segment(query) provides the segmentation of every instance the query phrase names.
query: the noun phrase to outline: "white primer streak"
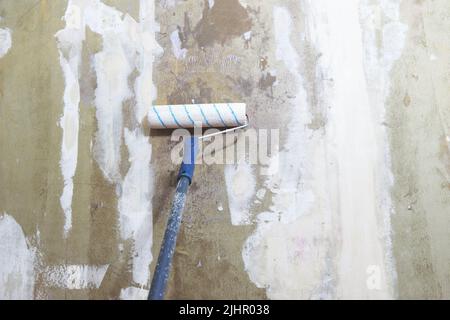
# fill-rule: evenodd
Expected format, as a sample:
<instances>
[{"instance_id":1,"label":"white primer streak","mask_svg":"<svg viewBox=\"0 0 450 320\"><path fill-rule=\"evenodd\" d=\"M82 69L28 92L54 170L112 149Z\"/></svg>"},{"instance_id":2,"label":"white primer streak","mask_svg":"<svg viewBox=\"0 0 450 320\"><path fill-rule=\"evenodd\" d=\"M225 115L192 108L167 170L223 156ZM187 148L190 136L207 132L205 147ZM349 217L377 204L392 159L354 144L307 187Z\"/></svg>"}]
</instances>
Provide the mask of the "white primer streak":
<instances>
[{"instance_id":1,"label":"white primer streak","mask_svg":"<svg viewBox=\"0 0 450 320\"><path fill-rule=\"evenodd\" d=\"M84 28L80 29L80 8L70 1L65 14L66 27L55 35L57 39L61 66L65 80L64 101L63 114L60 120L60 125L63 131L62 141L60 166L64 181L63 192L60 199L60 203L65 215L64 230L64 236L67 236L72 227L72 216L73 180L77 166L78 148L79 118L80 89L79 82L79 71L81 60L82 43L84 40Z\"/></svg>"},{"instance_id":2,"label":"white primer streak","mask_svg":"<svg viewBox=\"0 0 450 320\"><path fill-rule=\"evenodd\" d=\"M167 9L176 7L181 0L161 0L160 3L161 7Z\"/></svg>"},{"instance_id":3,"label":"white primer streak","mask_svg":"<svg viewBox=\"0 0 450 320\"><path fill-rule=\"evenodd\" d=\"M363 41L364 37L375 39L376 29L365 30L360 21L366 21L365 17L360 17L361 0L338 1L322 0L311 1L303 0L302 7L306 12L307 37L321 55L318 61L318 72L322 79L333 79L333 85L325 87L321 92L324 103L329 105L326 144L328 159L336 163L334 167L328 166L329 183L337 188L332 191L336 196L333 208L338 234L340 241L337 258L337 274L336 299L385 299L392 298L394 294L393 283L395 274L391 260L390 233L390 200L388 191L391 184L391 175L388 157L388 145L385 130L381 124L384 114L384 98L380 101L376 96L387 97L379 92L380 81L372 72L378 73L400 56L402 49L402 40L389 31L390 25L385 25L383 31L383 45L390 44L381 61L370 61L370 55L364 56L365 51L376 51L376 41ZM398 18L398 10L394 12L394 1L374 3L373 11L381 6L387 17ZM369 286L369 278L374 267L377 271L379 287L375 290ZM381 84L388 82L389 72L382 78Z\"/></svg>"},{"instance_id":4,"label":"white primer streak","mask_svg":"<svg viewBox=\"0 0 450 320\"><path fill-rule=\"evenodd\" d=\"M151 201L153 189L153 174L150 167L151 154L152 150L148 138L138 129L132 132L125 128L125 140L129 154L129 161L131 165L129 170L122 185L122 194L119 200L120 223L121 229L121 237L124 239L134 238L134 248L137 253L133 258L133 280L137 283L143 285L147 284L149 272L148 268L152 260L151 248L152 244L152 228Z\"/></svg>"},{"instance_id":5,"label":"white primer streak","mask_svg":"<svg viewBox=\"0 0 450 320\"><path fill-rule=\"evenodd\" d=\"M310 119L302 77L300 73L300 58L291 42L293 23L287 8L282 7L274 7L274 32L276 43L276 58L284 64L285 70L289 70L297 91L295 100L292 104L290 112L290 120L284 132L287 136L285 144L278 155L272 155L270 167L280 166L278 171L274 167L264 185L272 194L272 204L269 211L260 213L257 217L258 222L256 231L246 241L242 254L246 270L252 282L261 288L266 288L267 296L272 299L291 299L312 298L320 288L322 275L325 271L327 220L320 211L312 213L315 197L312 189L313 159L307 159L306 155L311 148L311 143L308 138L307 124Z\"/></svg>"},{"instance_id":6,"label":"white primer streak","mask_svg":"<svg viewBox=\"0 0 450 320\"><path fill-rule=\"evenodd\" d=\"M236 165L226 165L224 171L228 197L228 199L232 225L238 226L241 225L247 225L251 224L250 215L250 211L251 203L256 191L256 179L251 165L242 160L241 162Z\"/></svg>"},{"instance_id":7,"label":"white primer streak","mask_svg":"<svg viewBox=\"0 0 450 320\"><path fill-rule=\"evenodd\" d=\"M12 43L11 30L8 28L1 28L0 31L0 58L4 57L8 52L10 49L12 45Z\"/></svg>"},{"instance_id":8,"label":"white primer streak","mask_svg":"<svg viewBox=\"0 0 450 320\"><path fill-rule=\"evenodd\" d=\"M150 162L151 156L151 145L141 128L143 120L156 95L156 88L152 80L152 68L155 55L163 51L156 41L155 32L159 29L154 17L155 5L154 0L140 0L140 23L136 22L132 17L104 4L98 0L70 0L66 14L66 28L58 34L63 66L67 71L66 82L78 78L77 70L86 26L101 36L103 41L103 49L93 57L92 61L97 77L97 85L95 101L98 126L93 149L94 157L107 180L116 185L119 199L119 217L122 240L133 239L133 282L142 286L147 285L149 277L149 265L151 261L152 227L151 197L153 190ZM133 109L134 118L131 125L137 129L125 131L125 140L129 154L130 168L123 181L120 170L123 123L122 110L127 99L131 103L134 96L136 103ZM76 158L74 152L68 157L63 157L66 190L63 194L62 205L67 208L73 192L71 186ZM67 86L66 91L76 97L66 108L68 114L79 102L79 87ZM139 74L132 89L128 84L130 75L136 68ZM67 136L74 139L75 131L66 123L63 130ZM77 124L76 120L67 116L71 125ZM72 60L64 61L66 53Z\"/></svg>"},{"instance_id":9,"label":"white primer streak","mask_svg":"<svg viewBox=\"0 0 450 320\"><path fill-rule=\"evenodd\" d=\"M138 128L133 130L125 129L125 142L128 150L130 166L122 185L122 193L119 200L119 211L121 224L121 235L123 239L134 239L133 272L133 284L141 288L131 287L122 290L120 295L121 299L146 299L149 291L143 288L149 284L150 276L149 267L153 258L151 253L153 228L151 200L153 196L153 173L150 163L152 155L152 147L148 137L144 134L141 124L156 97L156 87L152 80L153 64L156 55L161 53L162 49L156 41L155 32L159 29L155 21L155 3L151 0L140 0L140 22L136 36L137 41L136 46L137 53L136 64L139 73L134 86L136 96L135 117Z\"/></svg>"},{"instance_id":10,"label":"white primer streak","mask_svg":"<svg viewBox=\"0 0 450 320\"><path fill-rule=\"evenodd\" d=\"M360 7L360 20L363 27L364 54L365 70L367 81L370 86L369 92L372 112L378 123L384 123L386 110L385 106L390 90L390 74L395 62L402 56L408 26L400 22L400 6L401 0L380 0L381 12L368 0L362 0ZM381 127L377 132L377 138L382 148L384 147L384 153L380 153L376 162L378 163L379 181L377 191L379 195L379 211L384 212L384 217L382 222L384 229L383 237L385 249L385 260L387 271L394 287L397 277L392 247L391 213L393 209L390 191L394 183L394 179L391 169L391 160L388 135L385 128ZM382 30L382 44L379 49L377 36L379 29L377 22L381 20L380 14L384 14L386 18Z\"/></svg>"},{"instance_id":11,"label":"white primer streak","mask_svg":"<svg viewBox=\"0 0 450 320\"><path fill-rule=\"evenodd\" d=\"M109 265L92 266L86 265L61 265L57 266L52 266L45 268L42 275L45 282L46 286L51 287L61 288L74 290L85 289L95 289L99 288L109 266Z\"/></svg>"},{"instance_id":12,"label":"white primer streak","mask_svg":"<svg viewBox=\"0 0 450 320\"><path fill-rule=\"evenodd\" d=\"M185 48L181 48L182 44L181 40L179 36L179 32L178 29L171 33L170 38L172 46L172 51L175 57L179 60L185 59L187 53L187 49Z\"/></svg>"},{"instance_id":13,"label":"white primer streak","mask_svg":"<svg viewBox=\"0 0 450 320\"><path fill-rule=\"evenodd\" d=\"M254 234L247 239L242 255L249 277L258 287L266 288L267 296L273 299L356 299L394 298L395 269L392 259L390 213L392 209L389 191L392 181L387 135L383 126L386 98L389 91L389 74L394 63L402 53L406 28L399 21L399 1L369 1L301 0L301 7L305 15L305 33L293 38L291 16L286 8L274 7L274 31L276 43L276 58L281 61L294 79L298 93L290 111L287 139L279 154L279 173L268 177L265 186L272 195L272 204L268 210L257 215L258 224ZM323 131L306 129L310 122L311 112L307 105L300 68L300 58L292 43L298 40L311 44L318 56L315 75L318 83L319 102L325 107L327 122ZM382 25L381 50L377 48L377 33Z\"/></svg>"},{"instance_id":14,"label":"white primer streak","mask_svg":"<svg viewBox=\"0 0 450 320\"><path fill-rule=\"evenodd\" d=\"M128 84L128 79L134 68L135 53L133 32L137 27L137 23L127 14L122 21L122 13L113 8L100 3L98 9L89 16L92 20L88 20L89 25L93 31L101 35L103 40L103 50L94 56L93 63L97 78L97 86L95 99L98 128L95 139L94 148L94 156L106 179L112 183L118 183L121 179L120 169L123 122L123 102L133 96Z\"/></svg>"},{"instance_id":15,"label":"white primer streak","mask_svg":"<svg viewBox=\"0 0 450 320\"><path fill-rule=\"evenodd\" d=\"M28 300L33 299L35 277L34 270L35 253L28 243L21 227L10 215L4 213L0 215L0 300Z\"/></svg>"},{"instance_id":16,"label":"white primer streak","mask_svg":"<svg viewBox=\"0 0 450 320\"><path fill-rule=\"evenodd\" d=\"M146 300L148 297L148 290L142 289L144 288L132 287L129 287L121 289L120 295L120 299L123 300Z\"/></svg>"}]
</instances>

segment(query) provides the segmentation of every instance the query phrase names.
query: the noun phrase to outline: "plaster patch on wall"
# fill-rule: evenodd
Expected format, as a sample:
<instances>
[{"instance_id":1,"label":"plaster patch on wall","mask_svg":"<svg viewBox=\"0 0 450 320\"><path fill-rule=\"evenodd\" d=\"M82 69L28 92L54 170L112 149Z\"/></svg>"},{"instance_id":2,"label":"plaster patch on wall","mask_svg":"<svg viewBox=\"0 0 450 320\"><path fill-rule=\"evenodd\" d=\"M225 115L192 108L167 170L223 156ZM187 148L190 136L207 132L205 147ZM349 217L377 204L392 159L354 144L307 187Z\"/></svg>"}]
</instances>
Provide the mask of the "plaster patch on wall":
<instances>
[{"instance_id":1,"label":"plaster patch on wall","mask_svg":"<svg viewBox=\"0 0 450 320\"><path fill-rule=\"evenodd\" d=\"M99 288L108 268L109 265L92 266L86 265L60 265L58 266L51 266L44 269L42 273L42 278L44 279L46 286L51 287L61 288L74 290L85 289L95 289Z\"/></svg>"},{"instance_id":2,"label":"plaster patch on wall","mask_svg":"<svg viewBox=\"0 0 450 320\"><path fill-rule=\"evenodd\" d=\"M8 28L0 28L0 58L4 57L8 52L10 49L12 45L12 43L11 30ZM1 21L1 16L0 19Z\"/></svg>"},{"instance_id":3,"label":"plaster patch on wall","mask_svg":"<svg viewBox=\"0 0 450 320\"><path fill-rule=\"evenodd\" d=\"M226 165L224 171L231 217L231 221L234 226L251 224L250 211L251 206L256 190L256 179L251 165L241 160L237 165Z\"/></svg>"},{"instance_id":4,"label":"plaster patch on wall","mask_svg":"<svg viewBox=\"0 0 450 320\"><path fill-rule=\"evenodd\" d=\"M0 214L0 300L26 300L33 299L34 286L35 280L34 264L35 258L35 250L29 245L21 227L14 218L6 213Z\"/></svg>"}]
</instances>

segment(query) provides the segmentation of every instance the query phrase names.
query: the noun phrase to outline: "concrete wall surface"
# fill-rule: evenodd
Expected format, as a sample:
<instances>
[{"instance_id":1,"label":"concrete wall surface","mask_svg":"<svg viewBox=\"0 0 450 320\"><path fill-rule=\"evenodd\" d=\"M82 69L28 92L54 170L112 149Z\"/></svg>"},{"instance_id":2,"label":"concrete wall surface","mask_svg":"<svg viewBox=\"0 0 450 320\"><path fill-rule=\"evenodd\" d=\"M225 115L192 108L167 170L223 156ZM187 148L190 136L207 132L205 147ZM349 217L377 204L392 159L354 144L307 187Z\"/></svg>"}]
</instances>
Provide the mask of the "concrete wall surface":
<instances>
[{"instance_id":1,"label":"concrete wall surface","mask_svg":"<svg viewBox=\"0 0 450 320\"><path fill-rule=\"evenodd\" d=\"M189 193L168 286L167 299L450 299L450 1L442 0L202 0L0 0L0 299L146 299L176 185L178 166L173 160L179 145L167 132L150 129L147 117L152 105L246 102L250 128L208 143L217 147L208 161L198 165ZM259 148L243 153L236 152L246 141Z\"/></svg>"}]
</instances>

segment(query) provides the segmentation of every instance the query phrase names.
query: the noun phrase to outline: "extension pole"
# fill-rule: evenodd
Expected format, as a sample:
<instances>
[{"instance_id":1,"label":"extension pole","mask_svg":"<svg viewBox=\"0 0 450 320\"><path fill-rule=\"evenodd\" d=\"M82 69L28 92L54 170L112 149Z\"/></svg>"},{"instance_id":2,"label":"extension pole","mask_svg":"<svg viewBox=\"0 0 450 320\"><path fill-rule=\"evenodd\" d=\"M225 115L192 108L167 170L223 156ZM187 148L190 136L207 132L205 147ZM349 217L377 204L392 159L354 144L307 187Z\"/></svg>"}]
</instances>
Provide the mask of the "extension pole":
<instances>
[{"instance_id":1,"label":"extension pole","mask_svg":"<svg viewBox=\"0 0 450 320\"><path fill-rule=\"evenodd\" d=\"M173 202L171 211L167 225L154 274L151 285L148 300L160 300L164 299L167 283L169 276L174 252L176 246L176 242L182 219L183 212L188 189L191 183L195 167L195 161L198 145L198 141L197 137L185 138L184 159L179 172L177 186Z\"/></svg>"}]
</instances>

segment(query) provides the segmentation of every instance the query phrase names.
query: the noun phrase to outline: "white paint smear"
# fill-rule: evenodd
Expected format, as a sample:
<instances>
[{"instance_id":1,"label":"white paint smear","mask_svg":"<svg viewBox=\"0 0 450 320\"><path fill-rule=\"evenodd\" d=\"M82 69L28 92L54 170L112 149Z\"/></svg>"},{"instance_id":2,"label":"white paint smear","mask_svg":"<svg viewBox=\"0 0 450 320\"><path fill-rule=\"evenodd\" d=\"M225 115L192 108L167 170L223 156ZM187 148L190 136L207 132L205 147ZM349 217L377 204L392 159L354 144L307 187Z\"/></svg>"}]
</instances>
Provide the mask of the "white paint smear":
<instances>
[{"instance_id":1,"label":"white paint smear","mask_svg":"<svg viewBox=\"0 0 450 320\"><path fill-rule=\"evenodd\" d=\"M251 203L256 191L256 179L251 165L242 160L241 162L235 165L226 165L224 171L228 197L229 206L232 224L236 226L251 224L250 211Z\"/></svg>"},{"instance_id":2,"label":"white paint smear","mask_svg":"<svg viewBox=\"0 0 450 320\"><path fill-rule=\"evenodd\" d=\"M385 109L385 100L389 91L389 73L394 63L400 56L403 49L405 28L399 21L399 1L381 1L381 12L378 2L351 0L343 1L325 0L303 1L299 2L305 17L305 34L293 34L293 22L287 9L276 7L274 11L274 33L276 40L276 57L294 77L298 93L290 111L287 139L279 154L280 173L269 177L265 185L272 194L270 210L259 214L257 229L244 245L243 258L250 279L259 287L266 288L268 297L275 299L319 298L360 299L393 298L395 276L390 239L390 221L391 203L389 192L392 181L386 133L382 125ZM311 118L300 72L300 58L292 44L305 40L317 51L316 80L320 102L326 111L325 134L305 129ZM380 27L382 31L381 48L377 47L377 33Z\"/></svg>"},{"instance_id":3,"label":"white paint smear","mask_svg":"<svg viewBox=\"0 0 450 320\"><path fill-rule=\"evenodd\" d=\"M139 74L134 86L136 102L137 104L135 111L136 120L140 123L148 113L153 102L156 98L157 94L157 90L155 85L153 82L153 64L155 60L155 57L163 53L163 50L157 42L155 35L159 28L155 21L155 5L154 1L146 0L140 0L140 21L138 30L140 30L137 43L137 49L138 55L136 63Z\"/></svg>"},{"instance_id":4,"label":"white paint smear","mask_svg":"<svg viewBox=\"0 0 450 320\"><path fill-rule=\"evenodd\" d=\"M4 57L8 52L10 49L12 45L12 43L11 30L7 28L1 28L0 31L0 58Z\"/></svg>"},{"instance_id":5,"label":"white paint smear","mask_svg":"<svg viewBox=\"0 0 450 320\"><path fill-rule=\"evenodd\" d=\"M4 213L0 215L0 300L28 300L33 299L35 277L34 268L35 253L28 243L21 227L10 215Z\"/></svg>"},{"instance_id":6,"label":"white paint smear","mask_svg":"<svg viewBox=\"0 0 450 320\"><path fill-rule=\"evenodd\" d=\"M125 140L129 155L130 166L122 185L122 193L119 200L119 208L122 239L134 239L133 272L133 283L141 288L128 289L120 293L122 299L143 299L147 298L148 290L142 289L149 284L150 278L149 267L153 257L151 253L153 230L151 199L153 195L153 172L150 165L152 153L152 147L148 137L144 134L141 124L156 97L156 87L152 81L153 63L156 55L162 53L162 49L156 41L155 33L158 29L155 19L155 3L151 0L140 0L140 23L138 28L139 32L136 48L138 55L136 63L139 74L134 85L136 97L136 105L134 111L135 119L138 124L138 128L132 130L125 129Z\"/></svg>"},{"instance_id":7,"label":"white paint smear","mask_svg":"<svg viewBox=\"0 0 450 320\"><path fill-rule=\"evenodd\" d=\"M173 8L177 6L181 0L161 0L160 3L161 7L168 9L169 8Z\"/></svg>"},{"instance_id":8,"label":"white paint smear","mask_svg":"<svg viewBox=\"0 0 450 320\"><path fill-rule=\"evenodd\" d=\"M378 10L374 4L367 0L363 0L360 9L360 19L363 29L365 71L369 90L372 112L377 123L384 123L386 110L385 104L390 93L390 74L395 63L402 55L404 48L407 30L407 26L400 21L400 8L401 0L390 1L386 0L379 1L383 10ZM388 135L384 126L379 126L376 132L376 138L380 146L380 151L376 160L379 179L377 186L378 202L378 210L382 212L383 218L382 225L385 232L381 234L385 247L385 262L391 285L395 287L396 275L395 264L392 250L391 229L391 214L393 210L390 192L394 179L391 170L391 160ZM377 34L379 30L377 24L382 13L387 17L382 28L382 46L378 46Z\"/></svg>"},{"instance_id":9,"label":"white paint smear","mask_svg":"<svg viewBox=\"0 0 450 320\"><path fill-rule=\"evenodd\" d=\"M148 290L142 289L144 288L132 287L129 287L121 289L120 295L120 299L123 300L146 300L148 297Z\"/></svg>"},{"instance_id":10,"label":"white paint smear","mask_svg":"<svg viewBox=\"0 0 450 320\"><path fill-rule=\"evenodd\" d=\"M259 200L263 200L264 196L265 198L266 192L267 190L263 188L262 188L258 190L256 194L256 195Z\"/></svg>"},{"instance_id":11,"label":"white paint smear","mask_svg":"<svg viewBox=\"0 0 450 320\"><path fill-rule=\"evenodd\" d=\"M172 51L174 55L178 60L185 59L187 53L187 49L186 48L182 48L182 43L180 38L178 29L171 33L170 38L172 46Z\"/></svg>"},{"instance_id":12,"label":"white paint smear","mask_svg":"<svg viewBox=\"0 0 450 320\"><path fill-rule=\"evenodd\" d=\"M45 268L42 272L42 276L45 282L46 286L51 287L61 288L74 290L85 289L95 289L99 288L108 268L109 265L92 266L86 265L60 265L58 266L52 266Z\"/></svg>"},{"instance_id":13,"label":"white paint smear","mask_svg":"<svg viewBox=\"0 0 450 320\"><path fill-rule=\"evenodd\" d=\"M332 106L328 112L327 147L330 156L336 163L333 173L333 181L338 201L333 206L336 222L340 230L340 245L337 258L337 280L336 297L342 299L390 298L392 293L388 284L388 276L385 266L383 244L380 240L381 232L379 227L376 186L377 182L376 157L380 147L375 137L377 123L372 116L364 70L362 32L359 20L359 1L355 0L340 2L320 0L318 1L303 1L307 14L308 36L315 47L322 55L319 61L319 67L324 79L333 79L334 86L326 89L322 92L324 100ZM380 269L382 288L378 290L370 290L367 285L367 268L371 265L377 265Z\"/></svg>"},{"instance_id":14,"label":"white paint smear","mask_svg":"<svg viewBox=\"0 0 450 320\"><path fill-rule=\"evenodd\" d=\"M72 110L73 118L69 113L63 126L64 132L69 137L77 137L78 127L74 110L78 108L79 100L79 88L74 87L78 81L78 70L80 66L80 58L86 26L101 36L103 41L103 50L93 56L93 65L97 78L97 88L95 94L96 115L98 123L98 130L96 134L94 146L94 156L107 180L114 183L120 182L121 178L120 171L123 118L122 111L124 102L128 99L132 98L133 94L128 84L128 78L137 65L139 69L146 68L136 61L138 52L142 55L146 51L140 48L152 47L153 43L148 41L148 35L140 30L141 26L130 16L102 3L98 0L92 1L70 0L65 14L66 28L57 34L61 55L63 69L69 69L69 72L65 72L66 86L65 112ZM76 164L75 149L68 158L63 155L63 162L71 162ZM66 174L65 180L69 180L74 170L72 164ZM138 105L142 108L142 101L138 101ZM140 111L141 119L145 115ZM76 140L73 147L78 144ZM144 75L148 77L148 73Z\"/></svg>"},{"instance_id":15,"label":"white paint smear","mask_svg":"<svg viewBox=\"0 0 450 320\"><path fill-rule=\"evenodd\" d=\"M390 24L385 24L383 30L383 46L390 42L390 49L383 55L387 58L373 64L365 59L364 48L376 48L376 41L363 43L365 32L371 33L375 38L376 30L364 30L360 23L360 9L361 2L356 0L341 2L323 0L303 2L307 16L308 36L321 56L317 65L324 79L333 79L333 87L326 88L322 93L324 101L332 106L328 113L327 142L328 156L336 162L336 168L332 169L338 200L334 205L336 212L336 222L339 227L341 241L337 258L337 278L336 297L346 299L369 299L392 298L394 294L392 262L388 260L391 250L389 244L390 220L389 179L391 175L388 164L385 160L388 156L388 146L380 114L384 114L384 100L377 101L370 98L379 95L379 82L372 83L371 75L367 73L367 67L382 73L398 57L402 47L402 40L384 34ZM368 271L373 265L378 269L379 287L375 290L368 285ZM384 13L389 17L398 18L398 6L396 14L393 7L394 2L390 0ZM387 73L382 82L388 80Z\"/></svg>"},{"instance_id":16,"label":"white paint smear","mask_svg":"<svg viewBox=\"0 0 450 320\"><path fill-rule=\"evenodd\" d=\"M153 189L150 164L151 152L151 145L141 128L142 122L156 95L156 88L152 80L152 69L155 56L162 51L155 38L155 33L158 29L154 16L155 4L152 0L140 0L139 24L130 16L97 0L71 0L68 4L65 17L67 27L57 34L61 57L61 63L66 81L64 114L61 123L63 130L63 140L61 166L65 183L61 204L66 214L66 223L65 230L70 230L71 205L73 190L73 177L75 172L78 140L78 107L80 98L78 70L86 28L101 36L103 45L102 50L93 56L92 62L97 78L97 88L95 94L96 115L98 128L93 147L94 157L107 180L117 185L119 200L119 215L121 234L124 239L133 239L133 281L142 286L147 285L149 278L149 265L151 261L152 229L151 194ZM123 180L120 170L122 141L123 137L123 112L126 100L133 108L133 130L126 129L125 140L129 155L130 168ZM129 86L129 77L135 69L139 73L133 86Z\"/></svg>"},{"instance_id":17,"label":"white paint smear","mask_svg":"<svg viewBox=\"0 0 450 320\"><path fill-rule=\"evenodd\" d=\"M128 15L122 20L122 14L113 8L102 5L100 10L96 12L95 18L90 25L92 29L103 37L103 50L95 55L93 61L97 79L97 87L95 95L96 112L98 127L94 147L94 156L107 179L111 182L118 183L121 179L120 168L123 125L123 102L133 96L127 80L134 68L134 61L135 55L133 31L137 28L136 22Z\"/></svg>"},{"instance_id":18,"label":"white paint smear","mask_svg":"<svg viewBox=\"0 0 450 320\"><path fill-rule=\"evenodd\" d=\"M63 114L60 120L60 125L63 132L62 141L60 166L64 181L63 192L60 199L60 203L65 216L64 229L64 235L67 236L72 227L72 216L73 180L77 166L78 148L79 118L80 87L79 84L79 71L81 60L82 43L84 39L84 31L81 27L80 16L80 8L70 1L64 18L66 22L65 28L56 34L58 45L61 66L65 81Z\"/></svg>"},{"instance_id":19,"label":"white paint smear","mask_svg":"<svg viewBox=\"0 0 450 320\"><path fill-rule=\"evenodd\" d=\"M128 172L122 185L122 194L119 200L120 224L122 239L134 238L134 248L137 254L133 258L133 280L137 283L143 285L147 284L149 272L149 266L152 260L151 248L152 244L152 228L151 201L153 189L153 174L150 167L151 154L152 150L147 136L143 135L137 128L133 133L127 129L125 131L125 139L129 154L130 167Z\"/></svg>"},{"instance_id":20,"label":"white paint smear","mask_svg":"<svg viewBox=\"0 0 450 320\"><path fill-rule=\"evenodd\" d=\"M320 288L322 276L325 272L327 248L326 244L327 230L326 219L320 211L313 215L312 211L315 198L311 184L311 179L314 169L310 164L315 162L312 154L309 160L306 156L311 148L311 143L307 138L308 134L305 128L310 119L306 98L306 93L303 88L303 80L299 71L300 59L293 45L293 22L287 9L275 6L274 15L274 32L276 39L276 58L289 70L297 88L296 99L290 110L290 121L282 133L287 135L286 142L279 154L272 157L270 166L277 166L279 170L270 170L273 174L268 176L265 186L272 194L272 204L269 211L260 213L257 218L258 222L256 232L246 240L242 254L245 266L250 278L258 287L265 288L270 299L296 299L313 297Z\"/></svg>"}]
</instances>

